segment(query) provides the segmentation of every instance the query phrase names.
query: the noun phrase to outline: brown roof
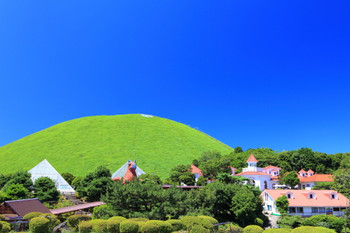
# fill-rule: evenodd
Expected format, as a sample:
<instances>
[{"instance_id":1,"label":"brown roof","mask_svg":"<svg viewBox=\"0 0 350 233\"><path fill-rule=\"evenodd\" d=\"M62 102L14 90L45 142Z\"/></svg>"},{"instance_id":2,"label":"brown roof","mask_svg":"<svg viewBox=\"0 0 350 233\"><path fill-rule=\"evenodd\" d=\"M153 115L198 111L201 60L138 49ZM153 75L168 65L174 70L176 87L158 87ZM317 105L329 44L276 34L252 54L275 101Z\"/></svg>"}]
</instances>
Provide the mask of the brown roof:
<instances>
[{"instance_id":1,"label":"brown roof","mask_svg":"<svg viewBox=\"0 0 350 233\"><path fill-rule=\"evenodd\" d=\"M32 212L51 213L49 209L44 205L41 203L39 199L35 198L31 199L27 199L10 201L5 201L3 205L6 205L10 207L17 215L22 217L27 214Z\"/></svg>"},{"instance_id":2,"label":"brown roof","mask_svg":"<svg viewBox=\"0 0 350 233\"><path fill-rule=\"evenodd\" d=\"M61 214L70 212L74 212L79 210L83 210L86 209L91 208L102 205L106 205L104 204L106 203L100 201L88 203L83 204L79 204L74 206L65 207L56 209L51 209L51 213L57 215L57 214Z\"/></svg>"}]
</instances>

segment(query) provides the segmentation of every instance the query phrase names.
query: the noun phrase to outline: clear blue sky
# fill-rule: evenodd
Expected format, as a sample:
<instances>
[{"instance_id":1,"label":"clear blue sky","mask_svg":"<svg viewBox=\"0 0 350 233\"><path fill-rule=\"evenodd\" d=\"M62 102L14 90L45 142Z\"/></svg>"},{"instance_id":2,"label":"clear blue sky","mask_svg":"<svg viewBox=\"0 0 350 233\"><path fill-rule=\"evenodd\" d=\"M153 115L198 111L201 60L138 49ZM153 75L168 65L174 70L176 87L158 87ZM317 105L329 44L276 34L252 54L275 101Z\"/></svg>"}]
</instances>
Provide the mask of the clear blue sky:
<instances>
[{"instance_id":1,"label":"clear blue sky","mask_svg":"<svg viewBox=\"0 0 350 233\"><path fill-rule=\"evenodd\" d=\"M244 149L262 147L269 147L276 150L289 150L305 147L327 153L350 152L350 1L279 1L244 0L210 1L203 0L193 1L118 1L114 0L98 1L21 1L5 0L0 2L0 146L11 142L60 122L86 116L137 113L151 114L181 122L201 130L232 147L240 146Z\"/></svg>"}]
</instances>

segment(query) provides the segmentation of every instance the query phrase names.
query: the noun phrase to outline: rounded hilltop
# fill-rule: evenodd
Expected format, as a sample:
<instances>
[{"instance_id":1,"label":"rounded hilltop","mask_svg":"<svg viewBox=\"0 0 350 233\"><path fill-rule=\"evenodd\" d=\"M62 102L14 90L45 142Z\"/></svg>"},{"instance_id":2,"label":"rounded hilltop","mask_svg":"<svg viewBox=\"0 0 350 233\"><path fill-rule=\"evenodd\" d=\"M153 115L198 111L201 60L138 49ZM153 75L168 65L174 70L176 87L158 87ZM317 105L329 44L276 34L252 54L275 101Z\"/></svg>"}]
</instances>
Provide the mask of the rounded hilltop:
<instances>
[{"instance_id":1,"label":"rounded hilltop","mask_svg":"<svg viewBox=\"0 0 350 233\"><path fill-rule=\"evenodd\" d=\"M11 143L0 148L0 173L10 173L22 169L29 170L45 158L60 172L70 172L78 176L85 175L101 165L107 166L112 173L121 167L128 159L137 160L138 166L147 173L154 173L163 178L167 177L171 168L178 164L185 164L200 156L203 151L214 150L224 153L228 153L233 149L204 133L183 124L164 118L142 114L131 114L127 115L103 116L92 116L75 119L58 124Z\"/></svg>"}]
</instances>

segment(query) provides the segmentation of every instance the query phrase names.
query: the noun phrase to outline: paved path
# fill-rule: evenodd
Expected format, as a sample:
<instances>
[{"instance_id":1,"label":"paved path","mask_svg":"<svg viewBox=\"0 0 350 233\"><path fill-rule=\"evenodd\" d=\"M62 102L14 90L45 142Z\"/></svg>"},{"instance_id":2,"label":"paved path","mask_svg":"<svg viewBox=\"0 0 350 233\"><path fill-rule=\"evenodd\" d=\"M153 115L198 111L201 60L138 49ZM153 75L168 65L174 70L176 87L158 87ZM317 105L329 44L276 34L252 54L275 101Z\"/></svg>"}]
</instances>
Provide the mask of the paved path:
<instances>
[{"instance_id":1,"label":"paved path","mask_svg":"<svg viewBox=\"0 0 350 233\"><path fill-rule=\"evenodd\" d=\"M273 228L277 226L277 221L280 217L281 216L269 215L265 215L269 218L270 224L271 226L269 227Z\"/></svg>"}]
</instances>

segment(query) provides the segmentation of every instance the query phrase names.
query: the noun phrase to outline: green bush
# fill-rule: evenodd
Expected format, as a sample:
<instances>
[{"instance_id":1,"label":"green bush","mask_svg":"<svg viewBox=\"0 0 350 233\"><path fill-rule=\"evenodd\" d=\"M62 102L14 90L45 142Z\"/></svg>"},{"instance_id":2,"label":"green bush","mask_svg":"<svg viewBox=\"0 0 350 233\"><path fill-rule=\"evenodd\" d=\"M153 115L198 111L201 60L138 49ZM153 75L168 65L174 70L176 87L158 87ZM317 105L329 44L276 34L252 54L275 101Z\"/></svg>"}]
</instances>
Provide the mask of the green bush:
<instances>
[{"instance_id":1,"label":"green bush","mask_svg":"<svg viewBox=\"0 0 350 233\"><path fill-rule=\"evenodd\" d=\"M5 217L4 216L0 214L0 221L4 221L5 219Z\"/></svg>"},{"instance_id":2,"label":"green bush","mask_svg":"<svg viewBox=\"0 0 350 233\"><path fill-rule=\"evenodd\" d=\"M184 216L180 218L180 222L181 221L184 226L185 224L185 226L187 230L191 230L193 226L198 225L202 226L202 219L198 218L200 217L192 216Z\"/></svg>"},{"instance_id":3,"label":"green bush","mask_svg":"<svg viewBox=\"0 0 350 233\"><path fill-rule=\"evenodd\" d=\"M159 228L159 233L171 233L172 231L172 226L169 222L157 220L150 220L145 223L151 223L156 224Z\"/></svg>"},{"instance_id":4,"label":"green bush","mask_svg":"<svg viewBox=\"0 0 350 233\"><path fill-rule=\"evenodd\" d=\"M42 217L35 217L31 219L29 223L29 228L32 233L48 233L49 231L49 226L50 222L49 219Z\"/></svg>"},{"instance_id":5,"label":"green bush","mask_svg":"<svg viewBox=\"0 0 350 233\"><path fill-rule=\"evenodd\" d=\"M81 222L80 222L78 226L79 230L79 233L88 233L92 232L92 229L93 227L91 223L87 221L83 221Z\"/></svg>"},{"instance_id":6,"label":"green bush","mask_svg":"<svg viewBox=\"0 0 350 233\"><path fill-rule=\"evenodd\" d=\"M335 216L331 215L316 215L306 219L302 222L302 225L307 226L320 226L329 228L333 229L337 232L340 233L342 230L345 224L345 220L343 218L339 218Z\"/></svg>"},{"instance_id":7,"label":"green bush","mask_svg":"<svg viewBox=\"0 0 350 233\"><path fill-rule=\"evenodd\" d=\"M150 222L145 222L142 227L141 230L142 233L158 233L160 232L160 228L157 224Z\"/></svg>"},{"instance_id":8,"label":"green bush","mask_svg":"<svg viewBox=\"0 0 350 233\"><path fill-rule=\"evenodd\" d=\"M96 219L108 219L114 216L116 213L112 206L108 205L99 205L101 206L94 207L93 212L93 218Z\"/></svg>"},{"instance_id":9,"label":"green bush","mask_svg":"<svg viewBox=\"0 0 350 233\"><path fill-rule=\"evenodd\" d=\"M2 233L7 233L11 231L11 225L8 223L4 221L0 221L0 226L1 224L2 228L0 231Z\"/></svg>"},{"instance_id":10,"label":"green bush","mask_svg":"<svg viewBox=\"0 0 350 233\"><path fill-rule=\"evenodd\" d=\"M243 229L241 227L233 225L234 224L229 224L226 229L225 232L228 233L243 233Z\"/></svg>"},{"instance_id":11,"label":"green bush","mask_svg":"<svg viewBox=\"0 0 350 233\"><path fill-rule=\"evenodd\" d=\"M138 223L134 221L128 220L121 222L120 225L120 233L138 233L139 227Z\"/></svg>"},{"instance_id":12,"label":"green bush","mask_svg":"<svg viewBox=\"0 0 350 233\"><path fill-rule=\"evenodd\" d=\"M115 216L108 219L108 231L111 233L119 233L120 231L120 223L123 221L127 220L126 218L118 216Z\"/></svg>"},{"instance_id":13,"label":"green bush","mask_svg":"<svg viewBox=\"0 0 350 233\"><path fill-rule=\"evenodd\" d=\"M301 216L300 216L294 215L296 216L284 216L276 222L282 228L295 228L301 226L302 220Z\"/></svg>"},{"instance_id":14,"label":"green bush","mask_svg":"<svg viewBox=\"0 0 350 233\"><path fill-rule=\"evenodd\" d=\"M173 233L175 231L185 230L186 228L185 226L180 220L176 219L172 219L165 221L168 222L172 225L172 229Z\"/></svg>"},{"instance_id":15,"label":"green bush","mask_svg":"<svg viewBox=\"0 0 350 233\"><path fill-rule=\"evenodd\" d=\"M294 229L289 233L335 233L335 231L327 228L321 227L304 226L301 226L303 227L299 227Z\"/></svg>"},{"instance_id":16,"label":"green bush","mask_svg":"<svg viewBox=\"0 0 350 233\"><path fill-rule=\"evenodd\" d=\"M146 218L132 218L128 219L128 220L136 222L145 222L149 220Z\"/></svg>"},{"instance_id":17,"label":"green bush","mask_svg":"<svg viewBox=\"0 0 350 233\"><path fill-rule=\"evenodd\" d=\"M255 222L255 224L261 227L263 227L264 223L264 221L260 218L256 218L254 222Z\"/></svg>"},{"instance_id":18,"label":"green bush","mask_svg":"<svg viewBox=\"0 0 350 233\"><path fill-rule=\"evenodd\" d=\"M218 223L218 222L215 218L208 216L197 216L201 219L205 219L209 221L211 221L209 222L213 225Z\"/></svg>"},{"instance_id":19,"label":"green bush","mask_svg":"<svg viewBox=\"0 0 350 233\"><path fill-rule=\"evenodd\" d=\"M93 219L95 220L91 220L90 222L92 225L93 232L102 233L108 233L108 221L103 219Z\"/></svg>"},{"instance_id":20,"label":"green bush","mask_svg":"<svg viewBox=\"0 0 350 233\"><path fill-rule=\"evenodd\" d=\"M39 212L33 212L29 213L25 215L24 215L23 219L30 221L32 218L41 216L43 213Z\"/></svg>"},{"instance_id":21,"label":"green bush","mask_svg":"<svg viewBox=\"0 0 350 233\"><path fill-rule=\"evenodd\" d=\"M269 228L271 229L267 229L262 232L264 233L289 233L293 230L292 229L286 228Z\"/></svg>"},{"instance_id":22,"label":"green bush","mask_svg":"<svg viewBox=\"0 0 350 233\"><path fill-rule=\"evenodd\" d=\"M243 229L243 233L261 233L263 232L263 228L259 227L261 226L253 225L249 225L247 226Z\"/></svg>"},{"instance_id":23,"label":"green bush","mask_svg":"<svg viewBox=\"0 0 350 233\"><path fill-rule=\"evenodd\" d=\"M194 225L191 230L190 233L210 233L210 230L207 229L200 225Z\"/></svg>"},{"instance_id":24,"label":"green bush","mask_svg":"<svg viewBox=\"0 0 350 233\"><path fill-rule=\"evenodd\" d=\"M57 216L53 214L49 213L44 213L46 214L42 214L38 217L43 217L49 220L49 231L52 231L56 226L60 224L60 220L58 220Z\"/></svg>"},{"instance_id":25,"label":"green bush","mask_svg":"<svg viewBox=\"0 0 350 233\"><path fill-rule=\"evenodd\" d=\"M80 222L84 221L88 221L91 220L91 216L85 215L73 215L67 218L68 225L75 229L77 229Z\"/></svg>"}]
</instances>

